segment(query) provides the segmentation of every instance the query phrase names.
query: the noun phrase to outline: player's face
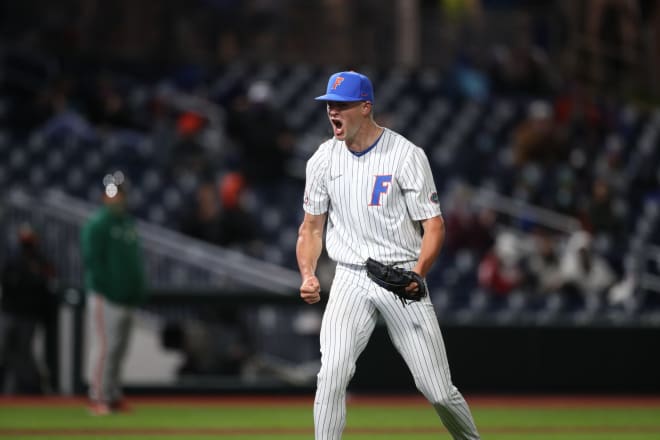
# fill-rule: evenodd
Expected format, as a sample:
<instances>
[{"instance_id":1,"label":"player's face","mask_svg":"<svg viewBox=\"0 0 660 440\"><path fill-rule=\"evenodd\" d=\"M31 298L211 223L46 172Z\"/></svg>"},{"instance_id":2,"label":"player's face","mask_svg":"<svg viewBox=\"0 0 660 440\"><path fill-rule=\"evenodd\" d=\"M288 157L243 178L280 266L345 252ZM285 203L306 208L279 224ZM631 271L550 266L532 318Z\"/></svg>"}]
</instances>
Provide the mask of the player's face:
<instances>
[{"instance_id":1,"label":"player's face","mask_svg":"<svg viewBox=\"0 0 660 440\"><path fill-rule=\"evenodd\" d=\"M121 213L125 212L126 208L126 196L124 192L121 191L116 193L113 197L109 197L107 194L104 196L104 200L107 207L113 212L117 213Z\"/></svg>"},{"instance_id":2,"label":"player's face","mask_svg":"<svg viewBox=\"0 0 660 440\"><path fill-rule=\"evenodd\" d=\"M333 128L333 135L339 140L352 140L362 124L363 120L365 102L361 101L355 102L345 102L327 101L327 113L331 124Z\"/></svg>"}]
</instances>

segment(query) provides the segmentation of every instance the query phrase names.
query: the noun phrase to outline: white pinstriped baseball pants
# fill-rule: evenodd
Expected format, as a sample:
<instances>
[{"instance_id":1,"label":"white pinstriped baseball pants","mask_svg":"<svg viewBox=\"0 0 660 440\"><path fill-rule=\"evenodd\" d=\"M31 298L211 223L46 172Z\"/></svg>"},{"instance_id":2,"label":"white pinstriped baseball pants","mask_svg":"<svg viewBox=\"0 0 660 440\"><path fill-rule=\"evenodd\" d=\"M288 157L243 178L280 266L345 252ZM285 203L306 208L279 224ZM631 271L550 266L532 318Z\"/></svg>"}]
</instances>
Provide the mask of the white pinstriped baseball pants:
<instances>
[{"instance_id":1,"label":"white pinstriped baseball pants","mask_svg":"<svg viewBox=\"0 0 660 440\"><path fill-rule=\"evenodd\" d=\"M375 327L379 313L385 321L391 339L413 375L415 384L422 394L431 402L443 423L454 439L471 440L480 438L468 406L462 395L452 383L442 335L430 298L426 298L420 303L411 304L404 308L392 293L379 287L368 278L364 267L338 264L322 323L320 339L322 365L318 375L314 409L315 435L316 440L340 440L346 421L346 389L355 371L356 361L364 349Z\"/></svg>"}]
</instances>

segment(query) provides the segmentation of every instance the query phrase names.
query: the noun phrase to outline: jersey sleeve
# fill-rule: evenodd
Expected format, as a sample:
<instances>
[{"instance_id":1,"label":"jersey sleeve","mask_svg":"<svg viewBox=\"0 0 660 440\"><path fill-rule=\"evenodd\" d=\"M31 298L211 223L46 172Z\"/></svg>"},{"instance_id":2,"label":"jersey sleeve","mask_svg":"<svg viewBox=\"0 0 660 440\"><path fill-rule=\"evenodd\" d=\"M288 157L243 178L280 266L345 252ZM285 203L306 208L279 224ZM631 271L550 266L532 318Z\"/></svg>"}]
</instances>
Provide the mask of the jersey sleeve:
<instances>
[{"instance_id":1,"label":"jersey sleeve","mask_svg":"<svg viewBox=\"0 0 660 440\"><path fill-rule=\"evenodd\" d=\"M107 244L106 240L105 225L101 219L97 214L84 225L81 232L82 259L85 267L85 275L86 287L94 292L104 293L106 288L106 281L104 276L106 263L104 256Z\"/></svg>"},{"instance_id":2,"label":"jersey sleeve","mask_svg":"<svg viewBox=\"0 0 660 440\"><path fill-rule=\"evenodd\" d=\"M304 211L313 215L320 215L328 212L329 202L329 197L327 189L327 177L329 160L328 159L329 150L326 144L322 144L312 157L308 160L306 168L306 176L303 206Z\"/></svg>"},{"instance_id":3,"label":"jersey sleeve","mask_svg":"<svg viewBox=\"0 0 660 440\"><path fill-rule=\"evenodd\" d=\"M441 215L439 200L430 165L427 157L424 151L418 147L414 147L403 164L400 176L400 184L405 197L407 207L412 219L417 221L435 217Z\"/></svg>"}]
</instances>

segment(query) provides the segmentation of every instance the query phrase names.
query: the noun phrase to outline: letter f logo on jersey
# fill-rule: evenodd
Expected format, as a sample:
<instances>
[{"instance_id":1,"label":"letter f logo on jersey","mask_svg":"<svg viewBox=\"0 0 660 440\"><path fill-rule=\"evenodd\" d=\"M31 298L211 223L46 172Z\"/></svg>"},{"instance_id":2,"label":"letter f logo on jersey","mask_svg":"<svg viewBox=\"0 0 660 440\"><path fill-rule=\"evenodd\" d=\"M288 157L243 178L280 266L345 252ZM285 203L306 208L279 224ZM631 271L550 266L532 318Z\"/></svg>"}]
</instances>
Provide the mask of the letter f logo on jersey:
<instances>
[{"instance_id":1,"label":"letter f logo on jersey","mask_svg":"<svg viewBox=\"0 0 660 440\"><path fill-rule=\"evenodd\" d=\"M387 193L389 189L392 179L392 175L375 175L375 181L369 206L381 206L381 196Z\"/></svg>"},{"instance_id":2,"label":"letter f logo on jersey","mask_svg":"<svg viewBox=\"0 0 660 440\"><path fill-rule=\"evenodd\" d=\"M344 77L338 76L340 77L335 78L334 85L333 83L332 90L336 90L341 84L344 80Z\"/></svg>"}]
</instances>

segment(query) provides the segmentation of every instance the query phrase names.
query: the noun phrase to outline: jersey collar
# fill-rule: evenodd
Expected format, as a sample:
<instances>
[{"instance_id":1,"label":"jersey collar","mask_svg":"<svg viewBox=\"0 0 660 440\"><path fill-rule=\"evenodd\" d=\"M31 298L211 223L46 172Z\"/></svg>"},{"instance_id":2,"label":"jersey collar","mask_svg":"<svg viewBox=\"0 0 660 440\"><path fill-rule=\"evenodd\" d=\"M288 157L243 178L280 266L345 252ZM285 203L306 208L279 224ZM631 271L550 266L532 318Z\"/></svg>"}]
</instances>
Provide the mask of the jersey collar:
<instances>
[{"instance_id":1,"label":"jersey collar","mask_svg":"<svg viewBox=\"0 0 660 440\"><path fill-rule=\"evenodd\" d=\"M349 150L351 153L357 157L364 155L373 149L377 144L385 132L385 130L383 130L376 140L375 140L373 144L366 149L358 152Z\"/></svg>"}]
</instances>

